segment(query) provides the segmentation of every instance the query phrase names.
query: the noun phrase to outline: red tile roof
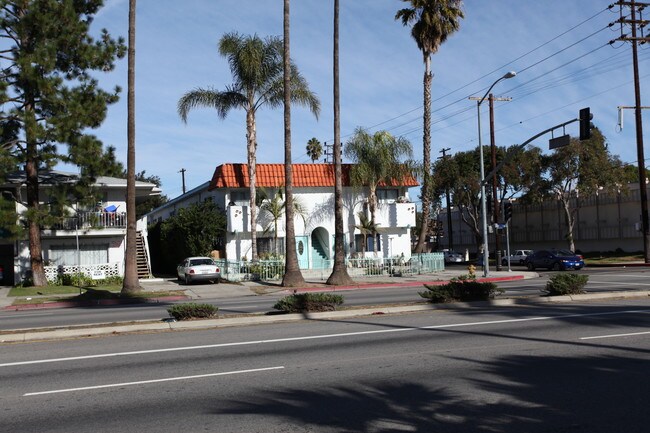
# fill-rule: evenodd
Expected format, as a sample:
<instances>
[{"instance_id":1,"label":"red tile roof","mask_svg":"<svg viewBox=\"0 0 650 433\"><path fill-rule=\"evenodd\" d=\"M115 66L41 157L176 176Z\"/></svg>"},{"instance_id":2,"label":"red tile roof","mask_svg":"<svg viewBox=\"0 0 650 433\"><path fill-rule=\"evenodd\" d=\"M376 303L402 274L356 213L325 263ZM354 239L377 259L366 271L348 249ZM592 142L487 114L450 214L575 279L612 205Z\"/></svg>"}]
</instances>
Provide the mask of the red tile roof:
<instances>
[{"instance_id":1,"label":"red tile roof","mask_svg":"<svg viewBox=\"0 0 650 433\"><path fill-rule=\"evenodd\" d=\"M293 187L334 187L334 166L330 164L293 164ZM217 188L244 188L249 187L248 164L234 163L221 165L216 168L209 186L209 190ZM284 164L256 164L257 187L280 187L284 185ZM350 186L349 173L353 164L342 164L342 176L343 186ZM404 181L402 186L411 187L420 185L412 176ZM392 185L397 186L397 182Z\"/></svg>"}]
</instances>

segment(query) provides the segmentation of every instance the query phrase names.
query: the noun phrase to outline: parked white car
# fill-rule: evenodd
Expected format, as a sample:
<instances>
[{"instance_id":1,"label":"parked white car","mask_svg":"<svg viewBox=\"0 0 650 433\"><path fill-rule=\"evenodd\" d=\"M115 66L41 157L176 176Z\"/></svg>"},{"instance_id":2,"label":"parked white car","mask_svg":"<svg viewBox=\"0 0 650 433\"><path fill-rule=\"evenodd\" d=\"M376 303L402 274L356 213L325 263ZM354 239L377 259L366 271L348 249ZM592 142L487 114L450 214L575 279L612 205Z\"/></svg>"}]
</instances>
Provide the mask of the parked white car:
<instances>
[{"instance_id":1,"label":"parked white car","mask_svg":"<svg viewBox=\"0 0 650 433\"><path fill-rule=\"evenodd\" d=\"M524 263L528 255L532 254L534 250L515 250L515 252L509 256L510 260L510 264L520 265L524 265ZM506 266L508 263L508 256L502 258L502 265Z\"/></svg>"},{"instance_id":2,"label":"parked white car","mask_svg":"<svg viewBox=\"0 0 650 433\"><path fill-rule=\"evenodd\" d=\"M212 258L208 257L190 257L183 260L177 267L177 276L178 280L187 284L198 281L208 281L218 283L220 276L220 270Z\"/></svg>"},{"instance_id":3,"label":"parked white car","mask_svg":"<svg viewBox=\"0 0 650 433\"><path fill-rule=\"evenodd\" d=\"M464 261L464 257L459 253L446 249L442 251L444 256L444 259L445 263L461 263Z\"/></svg>"}]
</instances>

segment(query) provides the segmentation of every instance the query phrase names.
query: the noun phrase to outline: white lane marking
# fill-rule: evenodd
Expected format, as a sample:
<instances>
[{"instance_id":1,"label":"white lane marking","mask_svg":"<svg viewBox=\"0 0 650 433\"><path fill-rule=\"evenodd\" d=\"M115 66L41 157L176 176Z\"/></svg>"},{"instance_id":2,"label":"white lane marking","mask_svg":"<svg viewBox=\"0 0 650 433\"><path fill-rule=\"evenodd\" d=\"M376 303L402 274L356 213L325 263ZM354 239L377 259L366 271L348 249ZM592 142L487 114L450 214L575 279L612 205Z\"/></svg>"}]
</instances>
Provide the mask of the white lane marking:
<instances>
[{"instance_id":1,"label":"white lane marking","mask_svg":"<svg viewBox=\"0 0 650 433\"><path fill-rule=\"evenodd\" d=\"M148 380L129 382L110 384L74 388L25 393L23 397L32 396L61 393L109 388L130 386L148 384L172 381L187 380L210 377L231 375L276 370L286 368L283 366L279 366L275 367L272 367L253 369L216 373L197 375L167 378Z\"/></svg>"},{"instance_id":2,"label":"white lane marking","mask_svg":"<svg viewBox=\"0 0 650 433\"><path fill-rule=\"evenodd\" d=\"M580 340L588 340L593 339L610 338L621 337L632 336L650 334L650 331L646 331L644 332L629 333L621 334L615 334L596 336L585 337L581 337Z\"/></svg>"},{"instance_id":3,"label":"white lane marking","mask_svg":"<svg viewBox=\"0 0 650 433\"><path fill-rule=\"evenodd\" d=\"M610 285L615 284L620 286L624 286L628 285L633 286L650 286L650 283L643 283L623 282L611 282L601 281L589 281L588 284L605 284Z\"/></svg>"},{"instance_id":4,"label":"white lane marking","mask_svg":"<svg viewBox=\"0 0 650 433\"><path fill-rule=\"evenodd\" d=\"M420 327L396 328L378 330L343 333L293 337L264 340L260 340L192 346L166 348L90 355L16 362L2 363L0 367L20 366L38 364L114 357L161 353L229 347L279 343L286 342L312 340L348 337L354 336L416 331L420 330L443 329L473 326L516 323L535 321L552 320L580 317L587 317L641 313L645 314L650 313L650 310L626 310L619 311L551 316L543 316L520 319L510 319L490 321L461 323L455 324L435 325Z\"/></svg>"}]
</instances>

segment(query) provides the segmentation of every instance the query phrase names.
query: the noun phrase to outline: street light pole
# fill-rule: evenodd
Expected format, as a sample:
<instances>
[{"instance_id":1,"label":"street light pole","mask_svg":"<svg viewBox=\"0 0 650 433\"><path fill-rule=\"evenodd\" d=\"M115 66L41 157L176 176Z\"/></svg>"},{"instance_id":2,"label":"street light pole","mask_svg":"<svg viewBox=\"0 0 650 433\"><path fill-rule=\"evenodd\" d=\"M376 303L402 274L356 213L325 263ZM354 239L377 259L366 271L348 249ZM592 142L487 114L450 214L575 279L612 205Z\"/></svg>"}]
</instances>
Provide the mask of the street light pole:
<instances>
[{"instance_id":1,"label":"street light pole","mask_svg":"<svg viewBox=\"0 0 650 433\"><path fill-rule=\"evenodd\" d=\"M481 118L480 105L486 98L492 89L499 81L516 76L516 72L512 71L507 73L497 80L490 86L485 94L481 99L477 101L478 131L478 140L480 159L480 184L482 223L483 251L483 277L489 277L489 261L488 240L487 217L485 186L485 175L483 150L481 132Z\"/></svg>"}]
</instances>

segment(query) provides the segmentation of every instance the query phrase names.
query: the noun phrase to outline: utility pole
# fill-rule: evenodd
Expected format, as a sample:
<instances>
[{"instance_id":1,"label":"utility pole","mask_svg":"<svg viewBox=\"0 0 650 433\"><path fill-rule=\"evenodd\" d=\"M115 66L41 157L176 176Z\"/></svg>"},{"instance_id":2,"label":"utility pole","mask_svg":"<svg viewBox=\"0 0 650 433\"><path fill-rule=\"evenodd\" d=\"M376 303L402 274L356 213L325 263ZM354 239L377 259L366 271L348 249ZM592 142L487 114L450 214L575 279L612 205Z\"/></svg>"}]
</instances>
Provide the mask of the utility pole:
<instances>
[{"instance_id":1,"label":"utility pole","mask_svg":"<svg viewBox=\"0 0 650 433\"><path fill-rule=\"evenodd\" d=\"M448 247L451 252L453 249L453 241L452 220L450 200L450 194L449 187L447 184L445 189L446 197L447 216L448 238ZM443 156L438 158L445 160L447 156L446 152L452 149L450 148L443 148L440 152Z\"/></svg>"},{"instance_id":2,"label":"utility pole","mask_svg":"<svg viewBox=\"0 0 650 433\"><path fill-rule=\"evenodd\" d=\"M328 145L327 142L324 142L323 144L324 150L324 154L325 158L324 163L326 163L326 165L329 161L328 159L329 155L332 155L333 157L333 150L329 150L333 148L333 144ZM334 163L334 157L332 160L332 163Z\"/></svg>"},{"instance_id":3,"label":"utility pole","mask_svg":"<svg viewBox=\"0 0 650 433\"><path fill-rule=\"evenodd\" d=\"M617 40L622 41L628 41L632 43L633 66L635 93L635 113L638 169L641 206L641 222L643 235L644 257L645 263L650 263L650 223L648 211L648 204L645 163L642 124L642 109L640 93L640 85L638 59L637 48L638 43L643 43L650 42L650 37L646 37L643 33L643 28L648 24L648 20L642 19L642 11L645 7L650 6L650 3L643 3L632 0L627 1L620 0L614 4L619 5L619 11L620 17L616 22L620 24L621 32L621 36L610 42L610 44ZM631 29L631 37L623 33L623 25L629 25ZM629 20L623 13L623 7L629 8L630 12ZM640 38L637 34L637 26L641 32ZM637 19L637 11L641 17L641 19Z\"/></svg>"},{"instance_id":4,"label":"utility pole","mask_svg":"<svg viewBox=\"0 0 650 433\"><path fill-rule=\"evenodd\" d=\"M182 168L180 168L182 169L178 172L182 174L182 194L184 194L186 193L185 176L186 169Z\"/></svg>"},{"instance_id":5,"label":"utility pole","mask_svg":"<svg viewBox=\"0 0 650 433\"><path fill-rule=\"evenodd\" d=\"M511 101L513 98L507 97L494 98L493 94L489 94L490 127L491 158L492 160L492 170L495 169L497 164L496 159L496 151L494 127L494 101ZM500 206L500 201L497 192L497 175L495 170L492 180L493 200L493 215L495 224L499 222ZM496 264L496 270L500 271L502 266L501 261L501 237L498 229L495 229Z\"/></svg>"}]
</instances>

